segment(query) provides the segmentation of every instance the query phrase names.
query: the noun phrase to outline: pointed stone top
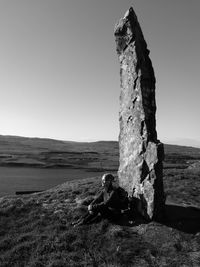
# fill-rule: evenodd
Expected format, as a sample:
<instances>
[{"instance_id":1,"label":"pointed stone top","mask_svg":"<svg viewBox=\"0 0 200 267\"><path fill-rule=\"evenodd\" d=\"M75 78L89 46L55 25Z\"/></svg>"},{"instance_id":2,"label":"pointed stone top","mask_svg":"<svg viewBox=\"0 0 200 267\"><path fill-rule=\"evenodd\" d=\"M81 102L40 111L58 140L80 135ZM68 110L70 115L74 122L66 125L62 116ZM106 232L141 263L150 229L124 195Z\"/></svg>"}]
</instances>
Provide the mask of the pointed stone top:
<instances>
[{"instance_id":1,"label":"pointed stone top","mask_svg":"<svg viewBox=\"0 0 200 267\"><path fill-rule=\"evenodd\" d=\"M130 7L126 12L123 18L122 17L116 25L115 24L115 29L114 31L115 35L126 35L127 31L127 29L128 27L131 31L133 27L134 29L134 25L138 24L137 16L136 15L132 7Z\"/></svg>"},{"instance_id":2,"label":"pointed stone top","mask_svg":"<svg viewBox=\"0 0 200 267\"><path fill-rule=\"evenodd\" d=\"M132 7L130 7L125 14L123 18L121 18L117 24L115 26L114 34L116 38L117 48L117 53L120 55L132 40L135 39L135 30L138 26L137 27L138 23L136 15Z\"/></svg>"},{"instance_id":3,"label":"pointed stone top","mask_svg":"<svg viewBox=\"0 0 200 267\"><path fill-rule=\"evenodd\" d=\"M116 46L118 55L122 54L127 47L131 43L136 41L139 48L141 50L145 51L147 47L145 42L143 36L137 17L134 11L133 7L130 7L125 14L124 17L119 20L119 21L115 26L114 33L116 42Z\"/></svg>"},{"instance_id":4,"label":"pointed stone top","mask_svg":"<svg viewBox=\"0 0 200 267\"><path fill-rule=\"evenodd\" d=\"M126 12L124 16L124 19L126 19L132 14L136 15L135 14L135 13L133 9L133 7L130 7Z\"/></svg>"}]
</instances>

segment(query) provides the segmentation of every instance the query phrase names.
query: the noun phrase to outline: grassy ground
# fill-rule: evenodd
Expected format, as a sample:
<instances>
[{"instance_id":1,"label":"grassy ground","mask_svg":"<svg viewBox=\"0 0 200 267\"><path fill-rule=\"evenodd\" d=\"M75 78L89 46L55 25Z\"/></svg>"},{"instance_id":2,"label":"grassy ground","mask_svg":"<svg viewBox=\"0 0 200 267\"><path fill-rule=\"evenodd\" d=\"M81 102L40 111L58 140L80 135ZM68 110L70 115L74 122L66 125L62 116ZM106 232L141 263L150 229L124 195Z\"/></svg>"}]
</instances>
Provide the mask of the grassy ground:
<instances>
[{"instance_id":1,"label":"grassy ground","mask_svg":"<svg viewBox=\"0 0 200 267\"><path fill-rule=\"evenodd\" d=\"M87 210L87 205L93 198L100 188L99 177L70 182L42 193L19 197L5 197L0 200L0 267L7 267L39 267L46 266L50 267L75 266L185 266L200 266L200 210L194 207L200 206L200 170L183 170L169 169L164 172L164 181L167 194L167 204L166 208L167 216L165 223L151 222L147 224L141 221L132 226L123 225L123 223L114 224L106 220L86 226L72 227L71 222L79 218Z\"/></svg>"},{"instance_id":2,"label":"grassy ground","mask_svg":"<svg viewBox=\"0 0 200 267\"><path fill-rule=\"evenodd\" d=\"M167 197L166 208L166 220L162 223L154 222L146 223L140 220L131 226L125 222L129 221L127 217L115 224L106 220L90 225L73 228L70 223L77 219L86 212L88 205L100 188L100 177L78 180L66 183L44 192L25 196L11 196L0 198L0 267L40 267L85 266L136 266L140 267L151 266L159 267L200 266L200 168L194 168L200 159L200 149L175 146L165 146L166 156L164 164L164 184ZM24 164L28 167L31 163L37 168L39 162L47 167L54 167L58 165L72 164L76 168L86 168L113 169L118 169L118 142L78 143L43 139L33 139L14 137L0 137L0 165L7 164L7 166Z\"/></svg>"}]
</instances>

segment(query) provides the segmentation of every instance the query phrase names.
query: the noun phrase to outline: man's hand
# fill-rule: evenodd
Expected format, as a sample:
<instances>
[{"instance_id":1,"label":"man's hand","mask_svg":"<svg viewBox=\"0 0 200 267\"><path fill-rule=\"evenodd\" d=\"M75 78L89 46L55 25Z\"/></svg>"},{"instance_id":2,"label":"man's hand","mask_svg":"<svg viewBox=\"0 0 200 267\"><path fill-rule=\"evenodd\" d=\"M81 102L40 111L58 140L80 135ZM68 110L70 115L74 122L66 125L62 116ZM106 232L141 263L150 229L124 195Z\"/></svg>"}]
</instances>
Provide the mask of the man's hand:
<instances>
[{"instance_id":1,"label":"man's hand","mask_svg":"<svg viewBox=\"0 0 200 267\"><path fill-rule=\"evenodd\" d=\"M88 207L88 212L91 214L93 214L92 207L91 203Z\"/></svg>"}]
</instances>

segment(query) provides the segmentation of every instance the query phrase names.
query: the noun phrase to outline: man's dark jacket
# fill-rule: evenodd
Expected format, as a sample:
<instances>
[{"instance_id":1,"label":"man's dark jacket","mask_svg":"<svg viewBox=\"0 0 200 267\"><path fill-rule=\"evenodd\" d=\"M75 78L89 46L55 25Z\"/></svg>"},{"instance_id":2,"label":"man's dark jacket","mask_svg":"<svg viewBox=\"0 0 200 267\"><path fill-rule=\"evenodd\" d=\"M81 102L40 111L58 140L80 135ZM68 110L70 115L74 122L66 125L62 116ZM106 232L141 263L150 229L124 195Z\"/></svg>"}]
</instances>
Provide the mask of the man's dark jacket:
<instances>
[{"instance_id":1,"label":"man's dark jacket","mask_svg":"<svg viewBox=\"0 0 200 267\"><path fill-rule=\"evenodd\" d=\"M125 196L126 192L125 190L120 187L115 187L111 186L108 190L104 189L99 193L97 197L93 200L91 204L93 210L98 210L102 208L107 208L117 210L121 210L127 208L127 200Z\"/></svg>"}]
</instances>

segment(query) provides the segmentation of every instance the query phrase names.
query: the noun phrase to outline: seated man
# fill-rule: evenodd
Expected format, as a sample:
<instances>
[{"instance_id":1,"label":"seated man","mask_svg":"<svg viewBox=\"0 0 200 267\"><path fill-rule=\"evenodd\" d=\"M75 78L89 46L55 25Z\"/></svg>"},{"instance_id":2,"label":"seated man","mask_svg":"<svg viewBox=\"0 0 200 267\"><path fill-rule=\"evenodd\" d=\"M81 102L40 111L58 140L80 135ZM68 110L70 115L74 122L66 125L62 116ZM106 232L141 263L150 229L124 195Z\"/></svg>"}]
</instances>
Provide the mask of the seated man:
<instances>
[{"instance_id":1,"label":"seated man","mask_svg":"<svg viewBox=\"0 0 200 267\"><path fill-rule=\"evenodd\" d=\"M128 198L125 190L124 190L120 187L114 187L113 185L114 177L113 175L108 173L109 174L104 174L102 177L102 185L103 189L100 193L91 203L88 207L88 211L86 215L82 218L73 224L75 226L89 223L100 217L106 218L110 220L118 220L121 214L121 210L127 209L128 207Z\"/></svg>"}]
</instances>

